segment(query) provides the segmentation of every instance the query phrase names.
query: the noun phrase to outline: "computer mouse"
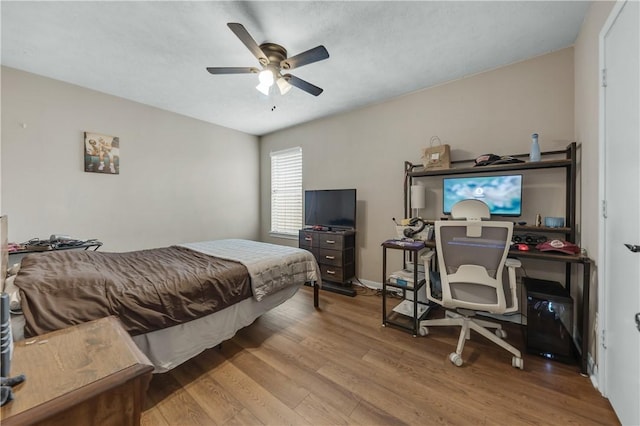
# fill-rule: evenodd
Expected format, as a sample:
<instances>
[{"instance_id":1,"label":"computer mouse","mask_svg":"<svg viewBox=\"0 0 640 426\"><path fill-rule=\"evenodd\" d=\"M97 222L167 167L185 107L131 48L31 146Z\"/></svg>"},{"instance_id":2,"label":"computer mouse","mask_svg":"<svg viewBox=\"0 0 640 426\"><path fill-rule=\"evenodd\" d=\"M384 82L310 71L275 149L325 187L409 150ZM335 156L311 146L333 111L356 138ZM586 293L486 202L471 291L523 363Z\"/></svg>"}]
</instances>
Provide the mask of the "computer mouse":
<instances>
[{"instance_id":1,"label":"computer mouse","mask_svg":"<svg viewBox=\"0 0 640 426\"><path fill-rule=\"evenodd\" d=\"M528 251L530 250L529 245L528 245L524 243L520 243L515 245L515 247L520 251Z\"/></svg>"}]
</instances>

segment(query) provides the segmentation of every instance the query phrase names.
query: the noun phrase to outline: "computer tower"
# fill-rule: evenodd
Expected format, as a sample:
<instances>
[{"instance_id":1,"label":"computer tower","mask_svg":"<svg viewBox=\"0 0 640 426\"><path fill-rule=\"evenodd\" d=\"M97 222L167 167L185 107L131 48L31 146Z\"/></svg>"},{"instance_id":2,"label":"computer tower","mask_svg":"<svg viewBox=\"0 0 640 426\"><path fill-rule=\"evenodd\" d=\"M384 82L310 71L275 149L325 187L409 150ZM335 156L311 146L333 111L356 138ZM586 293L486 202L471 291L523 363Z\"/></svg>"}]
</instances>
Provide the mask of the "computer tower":
<instances>
[{"instance_id":1,"label":"computer tower","mask_svg":"<svg viewBox=\"0 0 640 426\"><path fill-rule=\"evenodd\" d=\"M573 330L573 301L567 290L558 282L525 277L522 282L526 286L527 296L527 320L526 337L527 351L552 359L570 363L575 361L575 352L572 334Z\"/></svg>"}]
</instances>

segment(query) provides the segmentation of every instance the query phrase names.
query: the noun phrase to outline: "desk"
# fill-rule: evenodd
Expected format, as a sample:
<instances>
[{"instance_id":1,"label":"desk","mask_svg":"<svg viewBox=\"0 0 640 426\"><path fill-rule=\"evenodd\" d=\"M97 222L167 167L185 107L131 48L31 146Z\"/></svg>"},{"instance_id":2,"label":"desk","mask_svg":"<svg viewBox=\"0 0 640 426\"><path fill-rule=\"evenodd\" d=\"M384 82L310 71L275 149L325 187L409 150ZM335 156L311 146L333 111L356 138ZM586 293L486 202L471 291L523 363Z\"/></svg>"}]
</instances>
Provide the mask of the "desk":
<instances>
[{"instance_id":1,"label":"desk","mask_svg":"<svg viewBox=\"0 0 640 426\"><path fill-rule=\"evenodd\" d=\"M571 288L570 264L577 264L582 265L582 297L581 304L582 310L581 341L579 345L574 335L573 338L574 342L580 353L579 365L581 374L588 374L587 367L588 367L589 319L590 285L591 265L592 261L589 257L579 254L575 255L571 255L555 252L541 252L532 248L530 251L521 251L514 249L510 250L508 257L525 259L526 258L565 263L567 266L565 280L565 287L569 292ZM426 247L435 249L435 241L429 241L425 243Z\"/></svg>"},{"instance_id":2,"label":"desk","mask_svg":"<svg viewBox=\"0 0 640 426\"><path fill-rule=\"evenodd\" d=\"M48 425L139 425L147 388L151 378L153 367L115 317L108 317L49 333L16 343L11 368L11 376L24 373L27 380L13 388L14 400L1 407L2 424L7 426L31 424Z\"/></svg>"}]
</instances>

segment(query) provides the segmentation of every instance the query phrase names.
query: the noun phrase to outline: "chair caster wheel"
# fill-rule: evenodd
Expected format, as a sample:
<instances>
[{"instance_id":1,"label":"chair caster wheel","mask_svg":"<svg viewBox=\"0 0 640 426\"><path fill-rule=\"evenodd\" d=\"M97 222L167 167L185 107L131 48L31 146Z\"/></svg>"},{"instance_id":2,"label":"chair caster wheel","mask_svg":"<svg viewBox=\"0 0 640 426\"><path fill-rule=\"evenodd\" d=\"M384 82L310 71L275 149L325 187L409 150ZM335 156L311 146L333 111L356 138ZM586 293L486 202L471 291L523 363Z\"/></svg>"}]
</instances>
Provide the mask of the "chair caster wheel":
<instances>
[{"instance_id":1,"label":"chair caster wheel","mask_svg":"<svg viewBox=\"0 0 640 426\"><path fill-rule=\"evenodd\" d=\"M500 329L496 329L495 331L495 335L500 338L503 339L505 339L507 337L507 333L504 330Z\"/></svg>"},{"instance_id":2,"label":"chair caster wheel","mask_svg":"<svg viewBox=\"0 0 640 426\"><path fill-rule=\"evenodd\" d=\"M451 353L449 356L449 360L455 365L458 367L462 366L463 365L463 361L461 357L461 356L456 353Z\"/></svg>"},{"instance_id":3,"label":"chair caster wheel","mask_svg":"<svg viewBox=\"0 0 640 426\"><path fill-rule=\"evenodd\" d=\"M519 358L514 356L513 358L512 356L512 365L514 368L518 368L522 370L524 369L524 362L522 358Z\"/></svg>"},{"instance_id":4,"label":"chair caster wheel","mask_svg":"<svg viewBox=\"0 0 640 426\"><path fill-rule=\"evenodd\" d=\"M423 326L422 325L419 329L419 332L420 336L427 336L429 333L428 328Z\"/></svg>"}]
</instances>

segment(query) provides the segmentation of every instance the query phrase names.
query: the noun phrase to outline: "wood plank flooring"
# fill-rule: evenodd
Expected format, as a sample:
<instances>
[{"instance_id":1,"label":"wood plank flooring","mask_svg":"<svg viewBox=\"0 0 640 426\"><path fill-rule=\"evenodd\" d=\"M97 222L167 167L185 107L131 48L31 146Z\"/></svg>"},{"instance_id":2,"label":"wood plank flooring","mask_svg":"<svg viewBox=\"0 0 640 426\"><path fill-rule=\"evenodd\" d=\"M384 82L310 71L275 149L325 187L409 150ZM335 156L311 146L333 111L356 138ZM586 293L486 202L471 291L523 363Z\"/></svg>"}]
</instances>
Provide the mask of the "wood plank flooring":
<instances>
[{"instance_id":1,"label":"wood plank flooring","mask_svg":"<svg viewBox=\"0 0 640 426\"><path fill-rule=\"evenodd\" d=\"M609 403L592 385L589 379L580 375L577 365L567 365L525 353L525 370L521 371L511 367L511 355L474 333L465 346L463 367L455 367L446 356L455 350L459 329L445 327L431 328L429 336L413 338L410 333L381 325L381 297L370 290L361 289L355 298L321 291L320 310L313 309L311 288L305 286L290 300L264 315L219 348L211 349L167 373L156 375L152 379L142 420L143 425L347 425L428 425L432 424L547 425L612 425L620 424ZM520 326L507 324L511 344L524 349L524 340Z\"/></svg>"}]
</instances>

